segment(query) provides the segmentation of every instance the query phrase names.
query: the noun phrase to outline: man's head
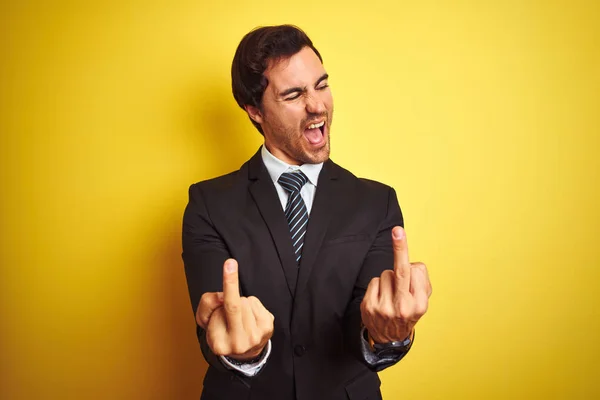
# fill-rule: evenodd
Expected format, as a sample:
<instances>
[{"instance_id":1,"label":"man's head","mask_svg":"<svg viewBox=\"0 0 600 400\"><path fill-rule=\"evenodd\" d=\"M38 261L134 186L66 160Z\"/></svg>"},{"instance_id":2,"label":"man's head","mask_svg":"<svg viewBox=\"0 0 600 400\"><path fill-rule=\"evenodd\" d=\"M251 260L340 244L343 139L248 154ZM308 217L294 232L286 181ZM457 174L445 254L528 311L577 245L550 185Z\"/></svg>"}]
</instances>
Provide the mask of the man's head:
<instances>
[{"instance_id":1,"label":"man's head","mask_svg":"<svg viewBox=\"0 0 600 400\"><path fill-rule=\"evenodd\" d=\"M306 34L298 28L290 25L260 27L247 34L239 44L232 65L232 87L234 96L237 102L248 114L256 128L264 135L267 148L277 157L291 164L318 163L328 160L330 149L330 129L333 112L333 100L328 84L328 76L323 66L321 56Z\"/></svg>"}]
</instances>

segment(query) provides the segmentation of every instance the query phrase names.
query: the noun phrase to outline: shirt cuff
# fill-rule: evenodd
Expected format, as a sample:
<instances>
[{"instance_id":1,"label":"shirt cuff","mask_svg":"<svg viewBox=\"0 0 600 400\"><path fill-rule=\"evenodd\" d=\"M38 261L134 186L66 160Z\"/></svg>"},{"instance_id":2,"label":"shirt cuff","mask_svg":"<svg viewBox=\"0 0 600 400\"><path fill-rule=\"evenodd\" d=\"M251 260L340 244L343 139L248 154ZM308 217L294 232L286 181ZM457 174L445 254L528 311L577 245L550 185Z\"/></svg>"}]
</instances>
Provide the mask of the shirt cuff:
<instances>
[{"instance_id":1,"label":"shirt cuff","mask_svg":"<svg viewBox=\"0 0 600 400\"><path fill-rule=\"evenodd\" d=\"M406 354L401 354L397 355L380 357L373 352L369 343L365 337L365 333L367 332L366 327L363 326L360 332L361 340L361 352L365 361L371 369L376 371L380 371L390 366L395 364L403 358Z\"/></svg>"},{"instance_id":2,"label":"shirt cuff","mask_svg":"<svg viewBox=\"0 0 600 400\"><path fill-rule=\"evenodd\" d=\"M227 357L223 356L219 356L221 361L227 369L237 371L248 377L252 377L257 375L266 363L271 353L271 346L272 348L271 340L269 340L261 357L257 362L251 363L243 363L238 365L231 362Z\"/></svg>"}]
</instances>

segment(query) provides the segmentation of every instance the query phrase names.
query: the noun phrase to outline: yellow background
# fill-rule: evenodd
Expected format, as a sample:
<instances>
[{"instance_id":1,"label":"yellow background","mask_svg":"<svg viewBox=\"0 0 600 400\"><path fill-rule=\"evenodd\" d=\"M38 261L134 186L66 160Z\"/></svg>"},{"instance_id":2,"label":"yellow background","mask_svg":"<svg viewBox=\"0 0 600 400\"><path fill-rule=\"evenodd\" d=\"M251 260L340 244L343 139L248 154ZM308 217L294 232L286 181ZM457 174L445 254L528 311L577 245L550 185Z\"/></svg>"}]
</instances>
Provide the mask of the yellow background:
<instances>
[{"instance_id":1,"label":"yellow background","mask_svg":"<svg viewBox=\"0 0 600 400\"><path fill-rule=\"evenodd\" d=\"M0 399L198 399L205 367L199 350L180 257L181 218L191 183L237 169L260 146L261 137L234 102L230 88L229 67L238 42L253 26L293 22L305 29L323 55L335 100L332 159L359 175L394 185L404 212L412 259L427 262L434 288L429 312L418 325L417 342L406 360L381 374L385 399L588 399L600 397L600 258L599 254L600 8L596 1L371 1L367 2L201 1L90 1L3 1L0 7L0 164L1 168Z\"/></svg>"}]
</instances>

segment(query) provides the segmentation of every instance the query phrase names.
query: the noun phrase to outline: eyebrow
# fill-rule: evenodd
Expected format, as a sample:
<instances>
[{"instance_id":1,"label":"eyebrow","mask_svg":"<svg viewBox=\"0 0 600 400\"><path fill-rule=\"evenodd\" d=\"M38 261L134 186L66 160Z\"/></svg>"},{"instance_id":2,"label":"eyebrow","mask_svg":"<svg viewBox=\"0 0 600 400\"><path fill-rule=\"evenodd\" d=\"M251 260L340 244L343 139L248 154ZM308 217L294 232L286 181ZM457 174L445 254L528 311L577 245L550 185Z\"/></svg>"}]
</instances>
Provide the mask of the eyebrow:
<instances>
[{"instance_id":1,"label":"eyebrow","mask_svg":"<svg viewBox=\"0 0 600 400\"><path fill-rule=\"evenodd\" d=\"M284 97L292 93L297 92L301 92L305 90L304 88L298 87L293 87L288 89L287 89L280 93L278 97ZM329 74L325 73L316 81L315 86L317 86L323 81L329 79Z\"/></svg>"}]
</instances>

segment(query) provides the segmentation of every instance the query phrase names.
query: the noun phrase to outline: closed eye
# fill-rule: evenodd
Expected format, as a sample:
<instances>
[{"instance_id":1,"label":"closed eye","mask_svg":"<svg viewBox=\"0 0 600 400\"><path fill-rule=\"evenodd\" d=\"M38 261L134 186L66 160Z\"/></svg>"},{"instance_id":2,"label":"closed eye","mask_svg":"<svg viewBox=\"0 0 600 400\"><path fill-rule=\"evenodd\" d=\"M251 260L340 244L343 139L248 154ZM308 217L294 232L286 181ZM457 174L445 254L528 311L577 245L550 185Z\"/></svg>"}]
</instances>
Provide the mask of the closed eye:
<instances>
[{"instance_id":1,"label":"closed eye","mask_svg":"<svg viewBox=\"0 0 600 400\"><path fill-rule=\"evenodd\" d=\"M300 97L300 93L298 93L296 92L293 96L285 98L286 101L294 100Z\"/></svg>"}]
</instances>

